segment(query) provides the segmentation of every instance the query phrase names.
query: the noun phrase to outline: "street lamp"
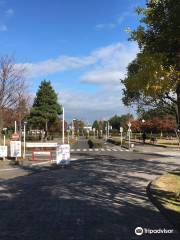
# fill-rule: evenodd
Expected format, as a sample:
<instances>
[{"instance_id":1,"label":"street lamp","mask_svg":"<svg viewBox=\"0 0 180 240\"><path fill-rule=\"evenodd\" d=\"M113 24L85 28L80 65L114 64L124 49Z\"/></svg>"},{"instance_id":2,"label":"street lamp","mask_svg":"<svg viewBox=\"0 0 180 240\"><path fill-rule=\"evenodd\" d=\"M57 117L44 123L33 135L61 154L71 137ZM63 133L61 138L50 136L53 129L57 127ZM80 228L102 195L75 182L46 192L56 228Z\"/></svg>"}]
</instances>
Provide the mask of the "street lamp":
<instances>
[{"instance_id":1,"label":"street lamp","mask_svg":"<svg viewBox=\"0 0 180 240\"><path fill-rule=\"evenodd\" d=\"M7 128L4 128L2 129L4 133L4 147L6 143L6 132Z\"/></svg>"},{"instance_id":2,"label":"street lamp","mask_svg":"<svg viewBox=\"0 0 180 240\"><path fill-rule=\"evenodd\" d=\"M129 137L129 150L131 146L131 123L129 121L128 126L128 131L129 135L128 133Z\"/></svg>"},{"instance_id":3,"label":"street lamp","mask_svg":"<svg viewBox=\"0 0 180 240\"><path fill-rule=\"evenodd\" d=\"M24 121L24 140L23 138L24 142L24 146L23 159L25 159L26 153L26 145L25 147L26 141L26 129L27 121Z\"/></svg>"},{"instance_id":4,"label":"street lamp","mask_svg":"<svg viewBox=\"0 0 180 240\"><path fill-rule=\"evenodd\" d=\"M72 122L72 139L74 139L74 121L77 119L73 119Z\"/></svg>"},{"instance_id":5,"label":"street lamp","mask_svg":"<svg viewBox=\"0 0 180 240\"><path fill-rule=\"evenodd\" d=\"M94 136L95 139L95 134L96 130L97 129L93 128Z\"/></svg>"}]
</instances>

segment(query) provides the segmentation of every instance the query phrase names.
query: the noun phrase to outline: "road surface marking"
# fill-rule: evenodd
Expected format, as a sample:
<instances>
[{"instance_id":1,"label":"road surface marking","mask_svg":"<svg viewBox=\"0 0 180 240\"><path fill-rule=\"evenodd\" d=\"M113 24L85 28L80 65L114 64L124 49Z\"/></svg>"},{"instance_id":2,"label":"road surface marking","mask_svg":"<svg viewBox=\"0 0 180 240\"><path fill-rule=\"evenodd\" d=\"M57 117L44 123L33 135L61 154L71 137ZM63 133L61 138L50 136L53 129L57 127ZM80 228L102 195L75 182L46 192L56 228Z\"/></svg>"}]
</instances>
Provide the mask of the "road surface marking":
<instances>
[{"instance_id":1,"label":"road surface marking","mask_svg":"<svg viewBox=\"0 0 180 240\"><path fill-rule=\"evenodd\" d=\"M5 169L0 169L0 171L10 171L19 169L21 168L9 168Z\"/></svg>"},{"instance_id":2,"label":"road surface marking","mask_svg":"<svg viewBox=\"0 0 180 240\"><path fill-rule=\"evenodd\" d=\"M105 151L105 149L103 148L101 148L101 151Z\"/></svg>"},{"instance_id":3,"label":"road surface marking","mask_svg":"<svg viewBox=\"0 0 180 240\"><path fill-rule=\"evenodd\" d=\"M77 149L77 151L80 151L80 149Z\"/></svg>"},{"instance_id":4,"label":"road surface marking","mask_svg":"<svg viewBox=\"0 0 180 240\"><path fill-rule=\"evenodd\" d=\"M93 149L96 151L99 151L99 149L97 148Z\"/></svg>"},{"instance_id":5,"label":"road surface marking","mask_svg":"<svg viewBox=\"0 0 180 240\"><path fill-rule=\"evenodd\" d=\"M83 149L83 151L87 151L87 149Z\"/></svg>"},{"instance_id":6,"label":"road surface marking","mask_svg":"<svg viewBox=\"0 0 180 240\"><path fill-rule=\"evenodd\" d=\"M110 151L112 150L108 148L108 149L105 150Z\"/></svg>"},{"instance_id":7,"label":"road surface marking","mask_svg":"<svg viewBox=\"0 0 180 240\"><path fill-rule=\"evenodd\" d=\"M112 150L114 151L118 151L118 150L113 148Z\"/></svg>"}]
</instances>

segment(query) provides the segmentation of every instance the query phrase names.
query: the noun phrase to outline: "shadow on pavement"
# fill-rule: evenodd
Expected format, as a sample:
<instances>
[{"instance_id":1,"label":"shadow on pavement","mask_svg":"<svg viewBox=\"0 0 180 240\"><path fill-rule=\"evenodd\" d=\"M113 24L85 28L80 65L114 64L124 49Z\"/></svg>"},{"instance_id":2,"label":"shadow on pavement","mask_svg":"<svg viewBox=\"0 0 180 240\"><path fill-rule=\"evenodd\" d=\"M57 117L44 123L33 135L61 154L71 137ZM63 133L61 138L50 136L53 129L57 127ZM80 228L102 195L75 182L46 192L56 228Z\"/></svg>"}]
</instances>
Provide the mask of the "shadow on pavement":
<instances>
[{"instance_id":1,"label":"shadow on pavement","mask_svg":"<svg viewBox=\"0 0 180 240\"><path fill-rule=\"evenodd\" d=\"M141 239L178 239L179 235L173 234L154 234L150 235L136 236L134 232L135 228L139 226L152 229L165 228L172 228L169 224L149 201L146 195L146 187L152 175L157 175L161 174L162 168L168 167L164 163L156 161L146 161L142 159L118 159L105 155L97 155L94 160L78 160L73 162L71 167L66 169L59 169L59 167L49 167L54 171L45 171L30 175L9 180L0 184L0 239L7 240L21 239L24 240L88 240L126 240ZM86 156L93 156L86 154Z\"/></svg>"}]
</instances>

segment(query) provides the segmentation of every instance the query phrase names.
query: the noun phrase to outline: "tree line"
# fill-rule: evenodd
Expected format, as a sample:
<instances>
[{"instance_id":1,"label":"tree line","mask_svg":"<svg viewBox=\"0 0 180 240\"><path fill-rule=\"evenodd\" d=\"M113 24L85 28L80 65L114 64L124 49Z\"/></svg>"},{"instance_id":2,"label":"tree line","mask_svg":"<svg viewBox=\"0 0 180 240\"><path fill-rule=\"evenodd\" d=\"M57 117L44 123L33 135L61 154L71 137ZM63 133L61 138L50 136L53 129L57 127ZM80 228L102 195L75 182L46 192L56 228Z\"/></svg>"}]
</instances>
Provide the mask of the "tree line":
<instances>
[{"instance_id":1,"label":"tree line","mask_svg":"<svg viewBox=\"0 0 180 240\"><path fill-rule=\"evenodd\" d=\"M145 8L138 7L136 10L137 14L140 15L140 26L135 30L130 30L130 40L137 42L140 50L136 57L129 65L127 69L127 77L121 80L124 85L123 96L123 101L126 106L136 105L138 112L145 112L148 108L156 111L156 109L163 109L168 114L174 115L176 119L176 129L179 134L180 130L180 36L180 19L179 15L180 11L180 0L147 0Z\"/></svg>"}]
</instances>

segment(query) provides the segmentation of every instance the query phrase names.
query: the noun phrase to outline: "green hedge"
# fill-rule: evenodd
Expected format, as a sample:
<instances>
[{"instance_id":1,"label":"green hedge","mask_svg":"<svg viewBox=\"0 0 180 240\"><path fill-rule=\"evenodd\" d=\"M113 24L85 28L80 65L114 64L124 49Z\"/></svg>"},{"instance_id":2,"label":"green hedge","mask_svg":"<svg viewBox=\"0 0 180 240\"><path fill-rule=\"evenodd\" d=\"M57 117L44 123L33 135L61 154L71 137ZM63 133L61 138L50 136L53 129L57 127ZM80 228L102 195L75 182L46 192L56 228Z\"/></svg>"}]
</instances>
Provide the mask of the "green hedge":
<instances>
[{"instance_id":1,"label":"green hedge","mask_svg":"<svg viewBox=\"0 0 180 240\"><path fill-rule=\"evenodd\" d=\"M93 139L89 139L88 142L89 148L101 148L102 147L102 143L98 141Z\"/></svg>"}]
</instances>

